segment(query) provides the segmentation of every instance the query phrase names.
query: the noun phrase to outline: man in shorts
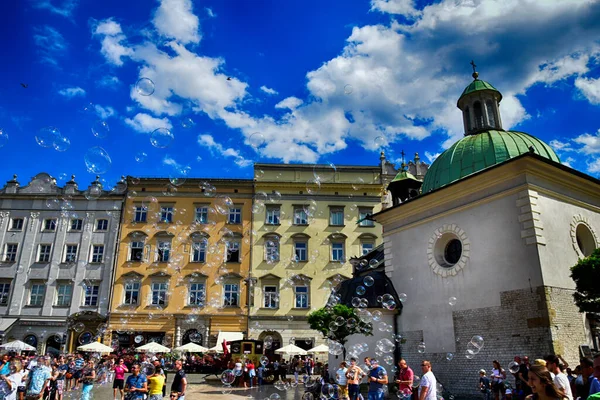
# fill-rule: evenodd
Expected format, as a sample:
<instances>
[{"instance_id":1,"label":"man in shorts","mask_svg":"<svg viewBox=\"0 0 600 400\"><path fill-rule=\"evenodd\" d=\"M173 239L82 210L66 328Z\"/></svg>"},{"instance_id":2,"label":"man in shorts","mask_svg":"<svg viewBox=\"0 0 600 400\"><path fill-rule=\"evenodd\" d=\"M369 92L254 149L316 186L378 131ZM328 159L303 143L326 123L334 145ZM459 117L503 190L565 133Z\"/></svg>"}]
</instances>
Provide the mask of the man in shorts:
<instances>
[{"instance_id":1,"label":"man in shorts","mask_svg":"<svg viewBox=\"0 0 600 400\"><path fill-rule=\"evenodd\" d=\"M183 364L181 360L177 360L175 363L175 375L172 382L171 389L170 400L185 400L185 394L187 386L187 380L185 372L183 369Z\"/></svg>"},{"instance_id":2,"label":"man in shorts","mask_svg":"<svg viewBox=\"0 0 600 400\"><path fill-rule=\"evenodd\" d=\"M338 395L339 399L348 399L348 380L346 376L347 372L347 364L344 360L340 364L340 368L336 372L336 382L338 385Z\"/></svg>"}]
</instances>

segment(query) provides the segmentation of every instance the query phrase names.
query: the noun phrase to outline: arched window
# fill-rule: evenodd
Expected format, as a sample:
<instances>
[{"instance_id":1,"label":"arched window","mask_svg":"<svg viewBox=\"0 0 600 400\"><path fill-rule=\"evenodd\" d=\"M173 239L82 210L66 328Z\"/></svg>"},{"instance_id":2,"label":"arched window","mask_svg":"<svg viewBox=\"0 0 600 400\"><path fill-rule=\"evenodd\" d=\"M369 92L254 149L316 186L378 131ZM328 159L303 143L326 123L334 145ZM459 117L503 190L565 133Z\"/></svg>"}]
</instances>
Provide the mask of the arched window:
<instances>
[{"instance_id":1,"label":"arched window","mask_svg":"<svg viewBox=\"0 0 600 400\"><path fill-rule=\"evenodd\" d=\"M493 102L491 100L487 100L486 103L486 107L488 123L490 127L494 127L495 128L497 126L495 117L494 108Z\"/></svg>"},{"instance_id":2,"label":"arched window","mask_svg":"<svg viewBox=\"0 0 600 400\"><path fill-rule=\"evenodd\" d=\"M473 104L474 118L474 126L477 130L484 127L484 121L482 107L481 102L477 101Z\"/></svg>"},{"instance_id":3,"label":"arched window","mask_svg":"<svg viewBox=\"0 0 600 400\"><path fill-rule=\"evenodd\" d=\"M465 115L467 131L468 132L472 130L471 118L470 113L470 108L468 107L466 107L464 114Z\"/></svg>"}]
</instances>

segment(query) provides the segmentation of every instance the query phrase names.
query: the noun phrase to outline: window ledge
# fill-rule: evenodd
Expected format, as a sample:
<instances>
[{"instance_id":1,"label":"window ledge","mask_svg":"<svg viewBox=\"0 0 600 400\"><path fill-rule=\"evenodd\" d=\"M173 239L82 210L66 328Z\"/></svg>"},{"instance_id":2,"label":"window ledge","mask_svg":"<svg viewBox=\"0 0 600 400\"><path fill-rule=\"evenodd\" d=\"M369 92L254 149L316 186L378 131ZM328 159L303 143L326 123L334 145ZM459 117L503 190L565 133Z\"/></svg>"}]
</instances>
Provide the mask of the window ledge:
<instances>
[{"instance_id":1,"label":"window ledge","mask_svg":"<svg viewBox=\"0 0 600 400\"><path fill-rule=\"evenodd\" d=\"M21 232L24 230L20 229L8 229L8 232Z\"/></svg>"},{"instance_id":2,"label":"window ledge","mask_svg":"<svg viewBox=\"0 0 600 400\"><path fill-rule=\"evenodd\" d=\"M39 264L50 264L50 261L37 261L34 263Z\"/></svg>"},{"instance_id":3,"label":"window ledge","mask_svg":"<svg viewBox=\"0 0 600 400\"><path fill-rule=\"evenodd\" d=\"M293 226L309 226L309 224L307 223L305 224L293 224Z\"/></svg>"},{"instance_id":4,"label":"window ledge","mask_svg":"<svg viewBox=\"0 0 600 400\"><path fill-rule=\"evenodd\" d=\"M1 262L0 260L0 264L16 264L16 260L14 261L10 261L2 260Z\"/></svg>"},{"instance_id":5,"label":"window ledge","mask_svg":"<svg viewBox=\"0 0 600 400\"><path fill-rule=\"evenodd\" d=\"M346 226L345 224L341 225L333 224L329 224L328 227L342 227L342 228Z\"/></svg>"},{"instance_id":6,"label":"window ledge","mask_svg":"<svg viewBox=\"0 0 600 400\"><path fill-rule=\"evenodd\" d=\"M98 265L104 264L104 262L90 262L87 264Z\"/></svg>"},{"instance_id":7,"label":"window ledge","mask_svg":"<svg viewBox=\"0 0 600 400\"><path fill-rule=\"evenodd\" d=\"M70 304L66 305L55 305L57 304L53 305L53 308L64 308L62 309L70 308L71 305Z\"/></svg>"},{"instance_id":8,"label":"window ledge","mask_svg":"<svg viewBox=\"0 0 600 400\"><path fill-rule=\"evenodd\" d=\"M240 306L238 305L224 305L223 308L233 309L238 308L239 310Z\"/></svg>"},{"instance_id":9,"label":"window ledge","mask_svg":"<svg viewBox=\"0 0 600 400\"><path fill-rule=\"evenodd\" d=\"M167 307L167 304L163 304L165 305L149 305L145 307L145 309L150 310L165 310L163 309Z\"/></svg>"},{"instance_id":10,"label":"window ledge","mask_svg":"<svg viewBox=\"0 0 600 400\"><path fill-rule=\"evenodd\" d=\"M138 307L138 304L120 304L122 305L118 305L117 308L122 309L134 309Z\"/></svg>"},{"instance_id":11,"label":"window ledge","mask_svg":"<svg viewBox=\"0 0 600 400\"><path fill-rule=\"evenodd\" d=\"M28 304L23 307L28 308L41 308L42 306L42 304L38 305L34 305Z\"/></svg>"},{"instance_id":12,"label":"window ledge","mask_svg":"<svg viewBox=\"0 0 600 400\"><path fill-rule=\"evenodd\" d=\"M194 309L199 308L203 309L205 306L204 304L200 305L193 305L189 304L182 307L185 309Z\"/></svg>"},{"instance_id":13,"label":"window ledge","mask_svg":"<svg viewBox=\"0 0 600 400\"><path fill-rule=\"evenodd\" d=\"M273 311L279 310L279 307L260 307L259 310L275 310Z\"/></svg>"},{"instance_id":14,"label":"window ledge","mask_svg":"<svg viewBox=\"0 0 600 400\"><path fill-rule=\"evenodd\" d=\"M263 225L272 226L281 226L281 223L266 223Z\"/></svg>"},{"instance_id":15,"label":"window ledge","mask_svg":"<svg viewBox=\"0 0 600 400\"><path fill-rule=\"evenodd\" d=\"M96 305L81 305L80 308L87 309L95 309L99 307Z\"/></svg>"},{"instance_id":16,"label":"window ledge","mask_svg":"<svg viewBox=\"0 0 600 400\"><path fill-rule=\"evenodd\" d=\"M293 307L292 310L306 311L311 309L311 307L309 306L307 307Z\"/></svg>"},{"instance_id":17,"label":"window ledge","mask_svg":"<svg viewBox=\"0 0 600 400\"><path fill-rule=\"evenodd\" d=\"M206 261L189 261L189 263L196 264L206 264Z\"/></svg>"}]
</instances>

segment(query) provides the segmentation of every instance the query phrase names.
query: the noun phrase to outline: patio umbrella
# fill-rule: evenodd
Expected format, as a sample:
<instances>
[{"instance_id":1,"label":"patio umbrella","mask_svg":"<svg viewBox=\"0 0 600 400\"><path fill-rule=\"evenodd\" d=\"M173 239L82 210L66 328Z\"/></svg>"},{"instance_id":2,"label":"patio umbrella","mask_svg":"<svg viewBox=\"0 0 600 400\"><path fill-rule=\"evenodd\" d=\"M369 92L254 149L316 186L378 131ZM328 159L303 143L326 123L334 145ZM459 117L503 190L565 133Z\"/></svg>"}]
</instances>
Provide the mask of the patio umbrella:
<instances>
[{"instance_id":1,"label":"patio umbrella","mask_svg":"<svg viewBox=\"0 0 600 400\"><path fill-rule=\"evenodd\" d=\"M34 351L38 350L34 347L23 342L19 340L15 340L2 345L0 345L0 348L5 350L18 352L23 351Z\"/></svg>"},{"instance_id":2,"label":"patio umbrella","mask_svg":"<svg viewBox=\"0 0 600 400\"><path fill-rule=\"evenodd\" d=\"M115 350L111 347L103 344L99 342L93 342L77 347L77 350L87 352L109 353L113 352Z\"/></svg>"},{"instance_id":3,"label":"patio umbrella","mask_svg":"<svg viewBox=\"0 0 600 400\"><path fill-rule=\"evenodd\" d=\"M210 350L207 348L192 342L183 345L176 348L174 350L186 352L203 353L207 352Z\"/></svg>"},{"instance_id":4,"label":"patio umbrella","mask_svg":"<svg viewBox=\"0 0 600 400\"><path fill-rule=\"evenodd\" d=\"M289 345L283 347L276 350L275 349L275 353L281 354L294 355L307 355L308 353L307 351L293 344L289 344Z\"/></svg>"},{"instance_id":5,"label":"patio umbrella","mask_svg":"<svg viewBox=\"0 0 600 400\"><path fill-rule=\"evenodd\" d=\"M329 351L329 347L326 345L322 345L324 344L317 346L308 350L307 349L307 353L328 353Z\"/></svg>"},{"instance_id":6,"label":"patio umbrella","mask_svg":"<svg viewBox=\"0 0 600 400\"><path fill-rule=\"evenodd\" d=\"M143 352L162 353L167 353L171 351L171 349L164 346L158 343L154 342L150 342L142 346L136 348L136 352Z\"/></svg>"}]
</instances>

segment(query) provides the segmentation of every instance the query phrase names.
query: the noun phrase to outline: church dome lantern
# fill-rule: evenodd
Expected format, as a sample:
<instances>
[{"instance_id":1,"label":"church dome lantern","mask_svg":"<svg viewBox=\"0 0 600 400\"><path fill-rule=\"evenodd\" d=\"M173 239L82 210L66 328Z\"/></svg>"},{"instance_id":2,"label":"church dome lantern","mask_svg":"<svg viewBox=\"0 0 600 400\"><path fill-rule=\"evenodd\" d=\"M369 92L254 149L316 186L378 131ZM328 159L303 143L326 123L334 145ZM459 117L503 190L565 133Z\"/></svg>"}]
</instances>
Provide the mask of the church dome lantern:
<instances>
[{"instance_id":1,"label":"church dome lantern","mask_svg":"<svg viewBox=\"0 0 600 400\"><path fill-rule=\"evenodd\" d=\"M489 83L480 79L474 62L472 60L473 73L472 75L474 79L464 90L457 102L457 107L462 110L465 135L472 135L489 129L498 130L502 130L502 124L499 109L499 104L502 99L502 94L493 86Z\"/></svg>"}]
</instances>

